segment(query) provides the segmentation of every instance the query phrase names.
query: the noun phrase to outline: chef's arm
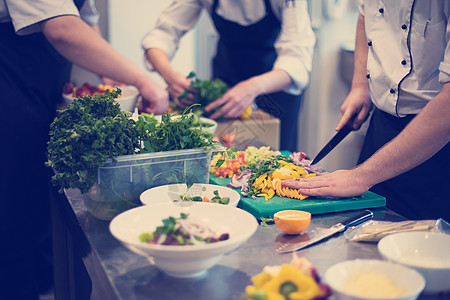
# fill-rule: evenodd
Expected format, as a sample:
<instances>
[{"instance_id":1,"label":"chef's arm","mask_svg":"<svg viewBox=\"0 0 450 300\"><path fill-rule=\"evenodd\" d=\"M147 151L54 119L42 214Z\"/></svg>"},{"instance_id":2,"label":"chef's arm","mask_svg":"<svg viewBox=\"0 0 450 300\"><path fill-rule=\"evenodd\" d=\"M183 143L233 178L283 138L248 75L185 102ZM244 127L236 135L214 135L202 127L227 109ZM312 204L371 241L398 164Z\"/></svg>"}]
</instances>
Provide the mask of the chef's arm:
<instances>
[{"instance_id":1,"label":"chef's arm","mask_svg":"<svg viewBox=\"0 0 450 300\"><path fill-rule=\"evenodd\" d=\"M190 80L186 78L186 74L182 74L176 71L172 66L168 54L164 51L158 48L150 48L145 51L146 57L153 68L155 70L158 72L167 84L169 93L177 104L178 106L184 106L178 102L178 97L185 89L189 89Z\"/></svg>"},{"instance_id":2,"label":"chef's arm","mask_svg":"<svg viewBox=\"0 0 450 300\"><path fill-rule=\"evenodd\" d=\"M448 119L450 112L450 83L446 83L441 92L428 103L425 107L404 129L399 135L380 149L362 164L351 170L340 170L330 173L320 173L316 176L297 180L287 180L282 182L283 186L297 189L303 194L314 196L329 196L348 197L362 194L374 185L399 175L419 165L427 160L450 142L450 123Z\"/></svg>"},{"instance_id":3,"label":"chef's arm","mask_svg":"<svg viewBox=\"0 0 450 300\"><path fill-rule=\"evenodd\" d=\"M77 16L65 15L49 19L41 23L42 31L46 37L56 50L70 61L91 72L137 87L144 98L152 103L152 110L158 113L164 112L168 106L168 101L167 92L157 84L142 70L114 49L107 41L102 38L87 24Z\"/></svg>"},{"instance_id":4,"label":"chef's arm","mask_svg":"<svg viewBox=\"0 0 450 300\"><path fill-rule=\"evenodd\" d=\"M249 78L249 83L254 87L254 91L255 97L259 95L268 94L276 92L283 90L293 84L293 80L291 78L288 73L283 70L279 69L275 69L253 77Z\"/></svg>"},{"instance_id":5,"label":"chef's arm","mask_svg":"<svg viewBox=\"0 0 450 300\"><path fill-rule=\"evenodd\" d=\"M222 117L233 119L239 117L245 110L248 107L253 103L256 97L260 95L273 93L284 89L293 84L293 82L290 76L284 71L280 69L275 69L268 72L252 77L237 84L230 89L220 98L206 106L205 109L208 112L220 107L220 109L212 114L210 118L215 119Z\"/></svg>"},{"instance_id":6,"label":"chef's arm","mask_svg":"<svg viewBox=\"0 0 450 300\"><path fill-rule=\"evenodd\" d=\"M408 125L397 137L387 144L361 165L356 168L354 172L357 177L365 178L365 180L370 186L394 177L411 169L422 163L434 155L450 141L450 123L448 117L450 114L450 83L445 83L441 92L428 103L425 107Z\"/></svg>"},{"instance_id":7,"label":"chef's arm","mask_svg":"<svg viewBox=\"0 0 450 300\"><path fill-rule=\"evenodd\" d=\"M341 107L342 117L335 130L339 130L353 118L353 125L354 129L359 129L361 125L367 118L372 107L372 103L370 99L370 93L367 75L367 60L369 48L365 31L364 16L360 14L358 18L357 23L355 42L354 63L354 71L351 90L349 94Z\"/></svg>"},{"instance_id":8,"label":"chef's arm","mask_svg":"<svg viewBox=\"0 0 450 300\"><path fill-rule=\"evenodd\" d=\"M105 76L101 76L102 78L103 83L108 85L115 86L123 86L127 85L123 83ZM102 37L102 34L100 29L98 25L97 24L93 24L89 26L101 37Z\"/></svg>"}]
</instances>

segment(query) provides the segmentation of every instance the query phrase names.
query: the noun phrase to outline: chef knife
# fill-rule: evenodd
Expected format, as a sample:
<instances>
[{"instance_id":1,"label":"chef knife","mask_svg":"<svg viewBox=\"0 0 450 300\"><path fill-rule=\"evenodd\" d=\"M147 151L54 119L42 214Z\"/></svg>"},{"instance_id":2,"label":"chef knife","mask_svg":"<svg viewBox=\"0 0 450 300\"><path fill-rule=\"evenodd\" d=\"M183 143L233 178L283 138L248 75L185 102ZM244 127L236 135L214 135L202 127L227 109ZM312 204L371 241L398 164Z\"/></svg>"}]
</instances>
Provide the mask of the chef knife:
<instances>
[{"instance_id":1,"label":"chef knife","mask_svg":"<svg viewBox=\"0 0 450 300\"><path fill-rule=\"evenodd\" d=\"M349 122L335 134L333 138L325 145L315 157L312 161L311 164L312 165L316 164L321 160L339 143L353 130L352 126L352 122Z\"/></svg>"},{"instance_id":2,"label":"chef knife","mask_svg":"<svg viewBox=\"0 0 450 300\"><path fill-rule=\"evenodd\" d=\"M373 214L370 210L366 210L338 223L327 229L317 229L313 238L306 241L302 241L303 234L296 238L284 244L277 249L277 252L282 253L286 253L296 251L317 243L337 233L345 231L349 226L354 226L362 223L372 218ZM298 238L298 242L294 241Z\"/></svg>"}]
</instances>

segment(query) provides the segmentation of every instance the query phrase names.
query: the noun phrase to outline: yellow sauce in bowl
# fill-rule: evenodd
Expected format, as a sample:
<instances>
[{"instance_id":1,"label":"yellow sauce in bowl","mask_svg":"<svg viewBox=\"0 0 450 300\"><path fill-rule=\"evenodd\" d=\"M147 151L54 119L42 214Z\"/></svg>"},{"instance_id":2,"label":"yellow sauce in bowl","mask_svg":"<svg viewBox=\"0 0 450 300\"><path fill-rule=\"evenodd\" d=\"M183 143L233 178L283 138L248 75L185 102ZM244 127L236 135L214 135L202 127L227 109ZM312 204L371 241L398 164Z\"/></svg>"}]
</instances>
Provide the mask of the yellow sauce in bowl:
<instances>
[{"instance_id":1,"label":"yellow sauce in bowl","mask_svg":"<svg viewBox=\"0 0 450 300\"><path fill-rule=\"evenodd\" d=\"M359 270L352 273L344 283L342 287L342 292L352 295L360 297L376 298L377 299L389 298L402 296L406 294L406 289L397 285L395 281L382 274L369 270Z\"/></svg>"}]
</instances>

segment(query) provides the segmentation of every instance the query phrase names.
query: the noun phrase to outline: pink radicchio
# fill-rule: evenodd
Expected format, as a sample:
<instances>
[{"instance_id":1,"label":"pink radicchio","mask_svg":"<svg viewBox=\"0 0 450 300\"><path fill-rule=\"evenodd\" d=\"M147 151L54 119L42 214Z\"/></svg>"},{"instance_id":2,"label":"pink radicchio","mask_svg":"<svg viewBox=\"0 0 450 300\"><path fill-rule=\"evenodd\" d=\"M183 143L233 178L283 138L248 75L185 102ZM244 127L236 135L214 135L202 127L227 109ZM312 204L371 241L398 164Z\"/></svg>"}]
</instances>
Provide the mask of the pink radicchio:
<instances>
[{"instance_id":1,"label":"pink radicchio","mask_svg":"<svg viewBox=\"0 0 450 300\"><path fill-rule=\"evenodd\" d=\"M239 176L233 175L230 182L227 186L234 188L239 188L241 189L241 193L243 196L247 196L248 188L248 181L252 174L251 170L249 169L244 169Z\"/></svg>"},{"instance_id":2,"label":"pink radicchio","mask_svg":"<svg viewBox=\"0 0 450 300\"><path fill-rule=\"evenodd\" d=\"M307 159L307 155L303 152L293 152L289 157L293 160L293 164L302 166L305 171L309 174L318 172L322 172L322 170L319 166L315 165L311 165L311 161Z\"/></svg>"},{"instance_id":3,"label":"pink radicchio","mask_svg":"<svg viewBox=\"0 0 450 300\"><path fill-rule=\"evenodd\" d=\"M299 165L300 164L302 160L306 159L307 157L306 153L302 152L294 152L288 157L292 159L294 164L297 165Z\"/></svg>"}]
</instances>

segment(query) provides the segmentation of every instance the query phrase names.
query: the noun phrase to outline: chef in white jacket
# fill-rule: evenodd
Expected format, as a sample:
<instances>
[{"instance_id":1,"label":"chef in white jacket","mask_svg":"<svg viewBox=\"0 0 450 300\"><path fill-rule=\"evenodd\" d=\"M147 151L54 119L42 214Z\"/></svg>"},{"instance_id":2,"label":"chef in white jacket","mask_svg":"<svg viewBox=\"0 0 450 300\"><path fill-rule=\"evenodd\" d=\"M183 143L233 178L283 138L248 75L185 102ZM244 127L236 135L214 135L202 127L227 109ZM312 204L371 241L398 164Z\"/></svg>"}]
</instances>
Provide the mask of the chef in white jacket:
<instances>
[{"instance_id":1,"label":"chef in white jacket","mask_svg":"<svg viewBox=\"0 0 450 300\"><path fill-rule=\"evenodd\" d=\"M285 182L286 186L299 188L303 194L319 196L327 195L342 196L352 196L360 194L369 189L386 197L388 207L411 219L432 219L443 218L450 222L450 187L448 177L450 166L450 72L450 0L412 0L370 1L360 0L360 14L357 26L355 52L355 68L351 91L341 109L343 116L336 129L343 127L350 119L354 119L353 126L356 130L366 120L369 111L374 105L374 110L358 163L358 167L352 170L341 170L328 174L293 182Z\"/></svg>"},{"instance_id":2,"label":"chef in white jacket","mask_svg":"<svg viewBox=\"0 0 450 300\"><path fill-rule=\"evenodd\" d=\"M216 54L212 62L213 77L224 80L231 88L225 95L206 107L207 112L217 108L221 108L209 117L215 119L220 117L236 118L250 105L255 102L262 109L281 120L281 149L295 151L297 150L298 119L302 93L309 81L315 37L310 25L306 1L300 0L289 1L279 0L175 0L163 11L156 25L145 37L142 44L150 68L156 70L166 82L172 98L176 100L178 96L190 83L185 74L181 74L170 65L170 60L174 54L183 35L194 27L202 11L205 10L210 16L219 35Z\"/></svg>"}]
</instances>

